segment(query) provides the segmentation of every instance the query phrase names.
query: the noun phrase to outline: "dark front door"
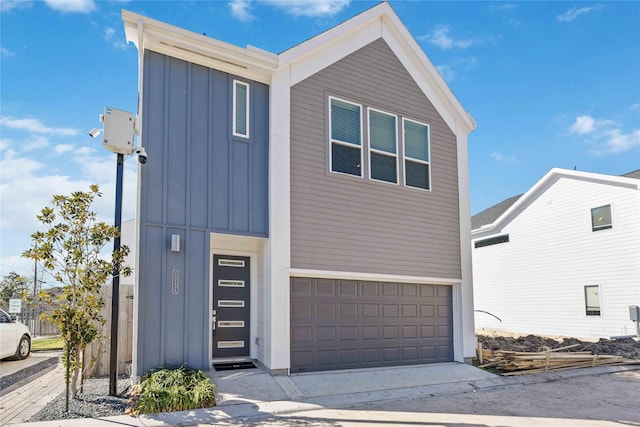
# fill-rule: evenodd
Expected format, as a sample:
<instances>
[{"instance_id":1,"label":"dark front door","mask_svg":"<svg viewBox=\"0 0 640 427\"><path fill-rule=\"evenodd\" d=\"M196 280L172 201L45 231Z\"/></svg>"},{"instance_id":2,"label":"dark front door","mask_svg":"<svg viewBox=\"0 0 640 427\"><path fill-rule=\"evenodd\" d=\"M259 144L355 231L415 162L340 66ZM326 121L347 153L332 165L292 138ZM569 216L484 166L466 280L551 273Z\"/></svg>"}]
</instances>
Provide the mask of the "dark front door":
<instances>
[{"instance_id":1,"label":"dark front door","mask_svg":"<svg viewBox=\"0 0 640 427\"><path fill-rule=\"evenodd\" d=\"M213 348L212 353L214 358L229 357L240 357L249 356L250 324L250 261L249 257L214 255L213 280L213 310L212 314L213 340Z\"/></svg>"}]
</instances>

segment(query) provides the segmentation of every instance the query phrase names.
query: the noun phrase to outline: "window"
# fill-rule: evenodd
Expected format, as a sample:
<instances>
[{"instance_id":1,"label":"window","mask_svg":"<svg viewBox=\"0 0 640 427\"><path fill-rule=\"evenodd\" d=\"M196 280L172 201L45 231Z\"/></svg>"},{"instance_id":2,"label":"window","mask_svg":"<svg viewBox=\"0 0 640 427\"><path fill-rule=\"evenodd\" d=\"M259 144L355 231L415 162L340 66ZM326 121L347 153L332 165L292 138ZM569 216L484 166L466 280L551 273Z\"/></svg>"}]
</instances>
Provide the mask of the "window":
<instances>
[{"instance_id":1,"label":"window","mask_svg":"<svg viewBox=\"0 0 640 427\"><path fill-rule=\"evenodd\" d=\"M497 244L509 242L509 234L503 234L505 235L501 235L475 241L474 246L476 248L478 248Z\"/></svg>"},{"instance_id":2,"label":"window","mask_svg":"<svg viewBox=\"0 0 640 427\"><path fill-rule=\"evenodd\" d=\"M429 126L424 124L413 121L407 119L403 119L404 150L405 182L406 186L430 190L430 185Z\"/></svg>"},{"instance_id":3,"label":"window","mask_svg":"<svg viewBox=\"0 0 640 427\"><path fill-rule=\"evenodd\" d=\"M590 285L584 287L585 295L585 300L586 316L601 316L600 291L600 285Z\"/></svg>"},{"instance_id":4,"label":"window","mask_svg":"<svg viewBox=\"0 0 640 427\"><path fill-rule=\"evenodd\" d=\"M596 231L608 229L612 228L612 224L611 207L609 204L604 206L598 207L591 209L592 231Z\"/></svg>"},{"instance_id":5,"label":"window","mask_svg":"<svg viewBox=\"0 0 640 427\"><path fill-rule=\"evenodd\" d=\"M385 113L377 110L369 109L369 136L370 178L376 180L394 183L398 183L397 162L397 131L396 116Z\"/></svg>"},{"instance_id":6,"label":"window","mask_svg":"<svg viewBox=\"0 0 640 427\"><path fill-rule=\"evenodd\" d=\"M362 141L361 118L361 106L343 101L334 98L330 98L330 106L331 110L330 117L331 159L331 171L357 176L362 176Z\"/></svg>"},{"instance_id":7,"label":"window","mask_svg":"<svg viewBox=\"0 0 640 427\"><path fill-rule=\"evenodd\" d=\"M233 135L248 138L249 136L249 85L241 81L233 80Z\"/></svg>"}]
</instances>

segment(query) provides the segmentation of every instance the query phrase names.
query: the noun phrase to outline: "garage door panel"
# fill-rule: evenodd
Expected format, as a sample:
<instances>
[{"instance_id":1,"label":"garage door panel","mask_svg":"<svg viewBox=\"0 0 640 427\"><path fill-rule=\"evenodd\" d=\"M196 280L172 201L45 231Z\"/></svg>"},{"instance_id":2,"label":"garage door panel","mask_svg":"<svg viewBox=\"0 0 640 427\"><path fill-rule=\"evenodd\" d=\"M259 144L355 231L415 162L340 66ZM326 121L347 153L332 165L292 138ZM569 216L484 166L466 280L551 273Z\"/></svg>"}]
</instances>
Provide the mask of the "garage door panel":
<instances>
[{"instance_id":1,"label":"garage door panel","mask_svg":"<svg viewBox=\"0 0 640 427\"><path fill-rule=\"evenodd\" d=\"M296 372L440 362L453 360L453 338L451 299L451 287L435 285L297 278L292 280L291 305L291 371Z\"/></svg>"}]
</instances>

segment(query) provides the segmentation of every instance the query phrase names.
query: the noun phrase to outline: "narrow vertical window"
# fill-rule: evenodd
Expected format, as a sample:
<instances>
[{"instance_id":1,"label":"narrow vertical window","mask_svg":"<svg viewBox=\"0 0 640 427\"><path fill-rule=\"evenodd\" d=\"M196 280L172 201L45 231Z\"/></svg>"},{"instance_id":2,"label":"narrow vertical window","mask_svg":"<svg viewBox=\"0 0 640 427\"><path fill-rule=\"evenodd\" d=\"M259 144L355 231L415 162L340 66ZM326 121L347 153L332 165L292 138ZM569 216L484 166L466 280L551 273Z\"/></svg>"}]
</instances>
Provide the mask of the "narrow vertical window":
<instances>
[{"instance_id":1,"label":"narrow vertical window","mask_svg":"<svg viewBox=\"0 0 640 427\"><path fill-rule=\"evenodd\" d=\"M248 138L249 136L249 85L241 81L233 80L233 135Z\"/></svg>"},{"instance_id":2,"label":"narrow vertical window","mask_svg":"<svg viewBox=\"0 0 640 427\"><path fill-rule=\"evenodd\" d=\"M397 123L396 116L384 113L373 109L369 109L369 145L370 167L370 178L376 180L394 183L398 183L397 168Z\"/></svg>"},{"instance_id":3,"label":"narrow vertical window","mask_svg":"<svg viewBox=\"0 0 640 427\"><path fill-rule=\"evenodd\" d=\"M585 300L586 316L600 316L601 314L600 285L590 285L584 287L585 293Z\"/></svg>"},{"instance_id":4,"label":"narrow vertical window","mask_svg":"<svg viewBox=\"0 0 640 427\"><path fill-rule=\"evenodd\" d=\"M591 209L592 231L596 231L608 229L612 228L611 205L606 205Z\"/></svg>"},{"instance_id":5,"label":"narrow vertical window","mask_svg":"<svg viewBox=\"0 0 640 427\"><path fill-rule=\"evenodd\" d=\"M405 180L405 186L431 190L430 177L431 173L430 168L430 143L429 126L424 124L413 121L403 118L404 154Z\"/></svg>"},{"instance_id":6,"label":"narrow vertical window","mask_svg":"<svg viewBox=\"0 0 640 427\"><path fill-rule=\"evenodd\" d=\"M362 176L362 147L361 114L361 106L343 101L334 98L330 98L330 128L331 150L331 171L358 176Z\"/></svg>"}]
</instances>

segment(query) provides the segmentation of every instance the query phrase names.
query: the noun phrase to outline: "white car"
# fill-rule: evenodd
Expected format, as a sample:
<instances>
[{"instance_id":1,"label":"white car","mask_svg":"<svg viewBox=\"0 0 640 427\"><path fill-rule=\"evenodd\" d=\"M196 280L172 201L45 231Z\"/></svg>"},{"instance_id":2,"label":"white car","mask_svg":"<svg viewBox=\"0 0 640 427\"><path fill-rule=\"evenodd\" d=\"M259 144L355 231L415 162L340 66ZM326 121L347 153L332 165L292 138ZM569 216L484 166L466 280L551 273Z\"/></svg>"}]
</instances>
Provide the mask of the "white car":
<instances>
[{"instance_id":1,"label":"white car","mask_svg":"<svg viewBox=\"0 0 640 427\"><path fill-rule=\"evenodd\" d=\"M24 359L29 356L31 348L31 336L29 327L16 320L16 316L10 315L0 308L0 359L11 357L18 359Z\"/></svg>"}]
</instances>

